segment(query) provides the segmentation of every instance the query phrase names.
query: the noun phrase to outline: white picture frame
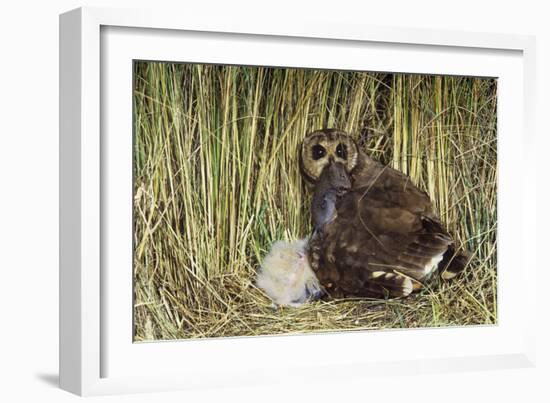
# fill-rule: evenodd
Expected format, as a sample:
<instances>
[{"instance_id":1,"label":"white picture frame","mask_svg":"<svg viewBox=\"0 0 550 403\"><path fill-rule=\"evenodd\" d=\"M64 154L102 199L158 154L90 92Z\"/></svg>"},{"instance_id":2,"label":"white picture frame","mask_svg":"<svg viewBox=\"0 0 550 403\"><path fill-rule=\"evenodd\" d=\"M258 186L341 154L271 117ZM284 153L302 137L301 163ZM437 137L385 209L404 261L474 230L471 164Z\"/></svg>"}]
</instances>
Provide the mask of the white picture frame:
<instances>
[{"instance_id":1,"label":"white picture frame","mask_svg":"<svg viewBox=\"0 0 550 403\"><path fill-rule=\"evenodd\" d=\"M301 379L348 378L378 374L399 374L534 366L534 320L530 315L536 297L533 292L515 301L510 290L536 277L535 251L526 254L529 233L535 233L535 195L531 192L513 192L510 183L522 183L524 189L536 189L536 176L523 177L511 167L518 161L529 161L534 152L534 140L535 42L528 36L376 27L339 23L329 24L312 20L289 21L225 20L147 10L121 10L98 8L82 8L60 15L60 386L79 395L106 394L295 381L297 373ZM302 67L323 67L399 71L399 54L413 56L401 71L429 73L499 76L499 166L499 325L485 327L337 333L322 335L256 337L133 344L128 328L131 318L131 278L125 270L106 270L113 258L129 265L125 236L131 228L131 217L115 200L124 200L131 171L126 169L131 153L125 133L128 128L131 74L127 60L138 59L269 65L293 63ZM316 58L315 47L325 47L343 55L337 65ZM316 357L319 348L338 348L344 353L332 359ZM365 350L365 354L353 354L353 348L363 344L378 347ZM116 167L110 159L114 152L123 162ZM405 346L409 343L419 347L386 349L382 346ZM521 136L521 141L512 146L509 136ZM361 55L378 55L382 55L366 62ZM220 43L232 43L225 54ZM305 363L298 357L312 357ZM110 245L121 241L121 248ZM513 107L523 113L511 113Z\"/></svg>"}]
</instances>

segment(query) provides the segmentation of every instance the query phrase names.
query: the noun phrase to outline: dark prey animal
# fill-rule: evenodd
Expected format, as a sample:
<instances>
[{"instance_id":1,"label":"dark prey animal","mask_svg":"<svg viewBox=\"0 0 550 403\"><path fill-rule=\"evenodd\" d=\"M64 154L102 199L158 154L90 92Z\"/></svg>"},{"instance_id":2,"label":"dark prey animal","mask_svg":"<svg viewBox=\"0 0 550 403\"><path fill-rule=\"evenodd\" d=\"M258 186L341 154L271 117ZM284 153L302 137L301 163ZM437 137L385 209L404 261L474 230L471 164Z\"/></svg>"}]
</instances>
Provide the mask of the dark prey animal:
<instances>
[{"instance_id":1,"label":"dark prey animal","mask_svg":"<svg viewBox=\"0 0 550 403\"><path fill-rule=\"evenodd\" d=\"M312 200L311 208L312 222L315 232L321 230L324 225L335 219L337 215L336 204L338 199L344 195L347 191L351 189L351 182L343 164L333 163L326 168L322 173L316 185Z\"/></svg>"}]
</instances>

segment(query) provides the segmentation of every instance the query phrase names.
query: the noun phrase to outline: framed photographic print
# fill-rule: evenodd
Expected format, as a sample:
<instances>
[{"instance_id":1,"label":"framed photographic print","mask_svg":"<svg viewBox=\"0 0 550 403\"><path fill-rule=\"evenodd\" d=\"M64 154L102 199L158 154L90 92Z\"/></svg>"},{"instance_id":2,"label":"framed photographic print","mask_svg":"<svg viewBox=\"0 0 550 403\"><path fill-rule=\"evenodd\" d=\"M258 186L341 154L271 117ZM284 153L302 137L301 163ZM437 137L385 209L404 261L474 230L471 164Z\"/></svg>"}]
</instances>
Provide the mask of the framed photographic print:
<instances>
[{"instance_id":1,"label":"framed photographic print","mask_svg":"<svg viewBox=\"0 0 550 403\"><path fill-rule=\"evenodd\" d=\"M221 21L151 12L84 8L62 14L60 21L60 204L60 386L77 394L100 394L289 381L296 371L316 379L326 376L310 368L338 369L338 377L387 373L532 366L534 346L529 309L535 299L532 293L518 300L513 290L526 286L536 270L533 253L526 250L534 221L534 199L516 185L531 189L535 180L516 169L532 153L531 98L534 88L534 45L531 37L314 23L267 24L253 21Z\"/></svg>"}]
</instances>

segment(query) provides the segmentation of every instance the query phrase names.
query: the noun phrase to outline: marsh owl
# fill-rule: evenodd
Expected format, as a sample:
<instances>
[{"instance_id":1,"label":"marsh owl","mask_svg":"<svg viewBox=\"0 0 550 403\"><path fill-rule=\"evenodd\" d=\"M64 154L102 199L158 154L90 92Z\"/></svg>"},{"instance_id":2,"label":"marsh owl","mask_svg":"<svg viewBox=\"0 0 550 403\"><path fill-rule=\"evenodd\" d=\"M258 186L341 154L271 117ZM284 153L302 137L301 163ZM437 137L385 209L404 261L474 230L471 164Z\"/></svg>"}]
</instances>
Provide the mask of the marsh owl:
<instances>
[{"instance_id":1,"label":"marsh owl","mask_svg":"<svg viewBox=\"0 0 550 403\"><path fill-rule=\"evenodd\" d=\"M403 297L420 288L427 279L438 271L443 279L450 279L463 269L467 261L466 253L457 253L454 241L435 214L429 196L413 184L408 176L376 161L365 154L348 134L335 128L312 132L305 137L299 152L302 176L314 190L312 209L314 231L308 243L308 256L312 268L327 293L333 297ZM328 171L347 175L350 186L339 188L330 184ZM333 210L324 212L323 206ZM340 183L346 183L346 179L340 179ZM328 204L321 204L324 198Z\"/></svg>"}]
</instances>

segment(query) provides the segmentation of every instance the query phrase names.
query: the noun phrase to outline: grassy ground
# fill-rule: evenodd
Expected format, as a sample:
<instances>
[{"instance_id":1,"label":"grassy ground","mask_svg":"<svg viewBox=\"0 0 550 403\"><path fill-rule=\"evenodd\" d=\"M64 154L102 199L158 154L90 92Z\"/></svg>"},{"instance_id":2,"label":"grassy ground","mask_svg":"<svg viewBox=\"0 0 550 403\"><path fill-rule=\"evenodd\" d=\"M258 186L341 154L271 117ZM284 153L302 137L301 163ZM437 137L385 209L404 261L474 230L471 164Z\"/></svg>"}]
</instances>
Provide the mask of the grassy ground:
<instances>
[{"instance_id":1,"label":"grassy ground","mask_svg":"<svg viewBox=\"0 0 550 403\"><path fill-rule=\"evenodd\" d=\"M216 66L139 62L134 65L134 110L135 132L134 171L134 244L135 340L254 335L318 331L464 325L496 323L496 197L497 175L496 127L496 81L492 79ZM286 308L272 309L270 300L253 285L256 268L274 240L303 238L309 234L309 197L299 173L297 151L304 134L323 127L339 127L354 135L370 155L410 175L416 184L428 191L448 228L475 255L472 263L460 278L436 285L406 299L389 301L345 300L312 303L298 309Z\"/></svg>"}]
</instances>

